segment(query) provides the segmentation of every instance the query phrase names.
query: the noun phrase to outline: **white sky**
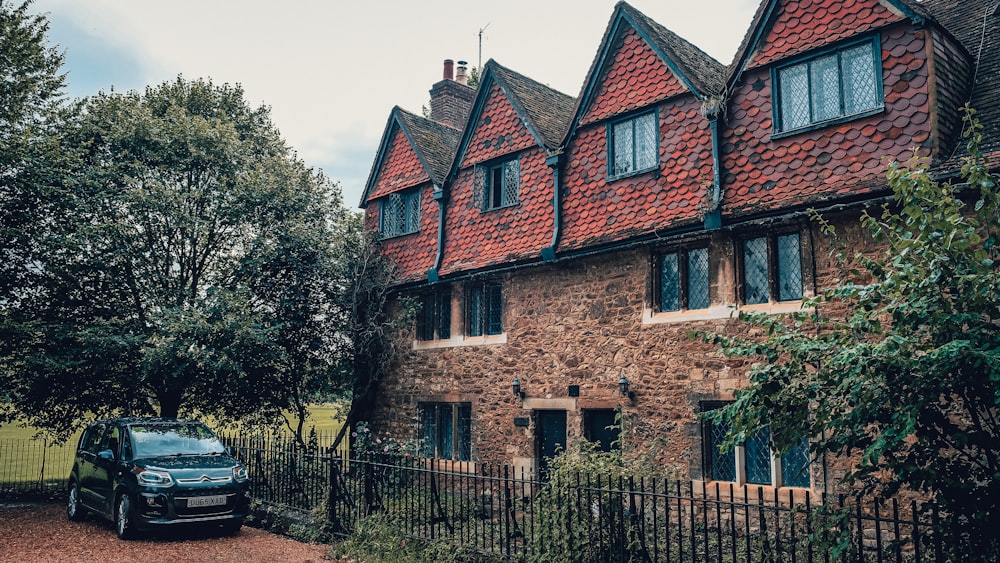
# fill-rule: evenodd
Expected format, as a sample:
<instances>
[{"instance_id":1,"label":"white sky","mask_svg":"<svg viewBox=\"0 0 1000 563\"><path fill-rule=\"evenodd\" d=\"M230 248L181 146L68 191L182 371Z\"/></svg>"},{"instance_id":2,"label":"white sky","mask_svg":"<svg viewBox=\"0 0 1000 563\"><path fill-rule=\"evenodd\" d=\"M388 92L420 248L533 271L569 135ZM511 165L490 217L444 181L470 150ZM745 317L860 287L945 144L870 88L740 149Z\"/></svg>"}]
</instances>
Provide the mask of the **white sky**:
<instances>
[{"instance_id":1,"label":"white sky","mask_svg":"<svg viewBox=\"0 0 1000 563\"><path fill-rule=\"evenodd\" d=\"M441 79L443 59L465 60L478 67L478 32L483 26L482 61L493 58L503 65L572 96L578 95L614 7L614 0L423 0L35 0L32 11L47 13L50 21L49 41L67 51L68 93L77 98L113 88L118 91L139 90L183 75L188 78L210 78L216 83L241 83L249 103L271 105L273 119L288 142L308 165L319 168L342 185L347 206L357 207L391 108L395 105L419 114L432 84ZM631 5L726 64L730 63L760 0L630 0Z\"/></svg>"}]
</instances>

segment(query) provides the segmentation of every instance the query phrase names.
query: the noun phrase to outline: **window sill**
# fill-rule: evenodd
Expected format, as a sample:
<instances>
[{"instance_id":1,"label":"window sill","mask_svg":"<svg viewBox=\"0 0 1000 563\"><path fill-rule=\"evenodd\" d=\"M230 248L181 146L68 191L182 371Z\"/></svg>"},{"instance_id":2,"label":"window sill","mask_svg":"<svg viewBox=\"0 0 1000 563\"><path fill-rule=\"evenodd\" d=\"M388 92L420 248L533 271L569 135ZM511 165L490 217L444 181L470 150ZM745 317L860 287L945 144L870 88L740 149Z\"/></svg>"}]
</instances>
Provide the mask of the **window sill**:
<instances>
[{"instance_id":1,"label":"window sill","mask_svg":"<svg viewBox=\"0 0 1000 563\"><path fill-rule=\"evenodd\" d=\"M507 344L507 333L500 334L475 337L465 336L460 336L445 340L435 340L429 341L415 340L412 347L413 350L429 350L450 348L468 346L481 346Z\"/></svg>"},{"instance_id":2,"label":"window sill","mask_svg":"<svg viewBox=\"0 0 1000 563\"><path fill-rule=\"evenodd\" d=\"M750 305L742 305L737 309L742 312L760 312L768 314L782 314L808 311L810 309L803 309L803 304L801 300L774 302Z\"/></svg>"},{"instance_id":3,"label":"window sill","mask_svg":"<svg viewBox=\"0 0 1000 563\"><path fill-rule=\"evenodd\" d=\"M729 318L735 315L736 309L731 306L718 306L705 309L674 311L670 312L659 312L647 307L643 312L642 325L651 325L721 319Z\"/></svg>"},{"instance_id":4,"label":"window sill","mask_svg":"<svg viewBox=\"0 0 1000 563\"><path fill-rule=\"evenodd\" d=\"M655 166L628 172L616 175L610 175L607 177L607 181L615 181L631 177L640 175L646 173L655 171L659 171L659 163Z\"/></svg>"},{"instance_id":5,"label":"window sill","mask_svg":"<svg viewBox=\"0 0 1000 563\"><path fill-rule=\"evenodd\" d=\"M413 231L391 235L387 235L380 233L379 236L379 240L386 240L395 239L410 235L416 234L420 232L419 229Z\"/></svg>"},{"instance_id":6,"label":"window sill","mask_svg":"<svg viewBox=\"0 0 1000 563\"><path fill-rule=\"evenodd\" d=\"M480 210L481 214L484 214L496 211L513 208L519 206L520 201L518 201L510 204L494 207L481 208Z\"/></svg>"}]
</instances>

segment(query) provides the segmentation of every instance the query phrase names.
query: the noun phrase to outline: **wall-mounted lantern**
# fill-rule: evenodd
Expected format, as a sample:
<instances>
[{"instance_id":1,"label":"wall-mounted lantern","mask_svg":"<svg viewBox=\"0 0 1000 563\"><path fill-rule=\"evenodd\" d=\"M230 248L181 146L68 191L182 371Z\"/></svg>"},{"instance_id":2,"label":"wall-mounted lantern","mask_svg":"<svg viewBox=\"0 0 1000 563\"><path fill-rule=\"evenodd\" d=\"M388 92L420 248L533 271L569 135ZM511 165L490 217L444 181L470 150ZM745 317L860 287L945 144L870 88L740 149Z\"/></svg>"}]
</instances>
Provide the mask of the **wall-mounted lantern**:
<instances>
[{"instance_id":1,"label":"wall-mounted lantern","mask_svg":"<svg viewBox=\"0 0 1000 563\"><path fill-rule=\"evenodd\" d=\"M631 401L635 396L634 392L629 390L629 383L627 379L623 373L618 380L618 384L620 395L624 397L628 397Z\"/></svg>"},{"instance_id":2,"label":"wall-mounted lantern","mask_svg":"<svg viewBox=\"0 0 1000 563\"><path fill-rule=\"evenodd\" d=\"M511 385L512 389L514 395L520 397L518 398L525 399L525 393L521 389L521 383L516 376Z\"/></svg>"}]
</instances>

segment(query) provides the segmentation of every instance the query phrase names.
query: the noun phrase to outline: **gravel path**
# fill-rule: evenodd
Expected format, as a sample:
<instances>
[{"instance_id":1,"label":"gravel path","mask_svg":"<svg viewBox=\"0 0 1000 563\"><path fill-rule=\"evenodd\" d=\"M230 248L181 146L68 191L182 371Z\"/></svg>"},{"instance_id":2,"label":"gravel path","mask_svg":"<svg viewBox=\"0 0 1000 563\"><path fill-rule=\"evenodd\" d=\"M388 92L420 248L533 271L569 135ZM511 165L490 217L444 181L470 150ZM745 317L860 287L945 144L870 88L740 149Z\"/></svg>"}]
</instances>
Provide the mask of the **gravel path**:
<instances>
[{"instance_id":1,"label":"gravel path","mask_svg":"<svg viewBox=\"0 0 1000 563\"><path fill-rule=\"evenodd\" d=\"M81 523L67 521L64 505L58 504L15 504L0 504L0 562L24 563L41 562L88 562L114 560L150 563L167 562L319 562L325 560L329 547L324 545L305 544L257 529L244 526L235 537L223 537L201 534L196 530L184 532L146 535L137 540L123 541L117 539L112 523L92 517Z\"/></svg>"}]
</instances>

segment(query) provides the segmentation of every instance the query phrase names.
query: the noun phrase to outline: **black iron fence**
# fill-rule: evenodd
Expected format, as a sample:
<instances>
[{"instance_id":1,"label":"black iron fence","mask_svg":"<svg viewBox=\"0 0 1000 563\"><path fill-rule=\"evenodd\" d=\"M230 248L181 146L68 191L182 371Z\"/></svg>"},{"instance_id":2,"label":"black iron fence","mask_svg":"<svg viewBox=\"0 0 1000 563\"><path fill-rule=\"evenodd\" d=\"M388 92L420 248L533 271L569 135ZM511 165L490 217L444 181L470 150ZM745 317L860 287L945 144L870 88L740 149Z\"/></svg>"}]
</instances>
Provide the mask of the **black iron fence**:
<instances>
[{"instance_id":1,"label":"black iron fence","mask_svg":"<svg viewBox=\"0 0 1000 563\"><path fill-rule=\"evenodd\" d=\"M347 535L365 516L380 514L406 537L430 540L449 540L468 549L509 560L689 562L744 561L826 562L831 561L942 561L942 547L930 529L933 515L916 504L836 495L812 495L809 491L647 478L611 478L584 474L558 475L545 483L508 466L390 456L353 459L325 451L322 447L302 448L283 443L236 438L229 440L251 472L254 498L324 514L334 530Z\"/></svg>"},{"instance_id":2,"label":"black iron fence","mask_svg":"<svg viewBox=\"0 0 1000 563\"><path fill-rule=\"evenodd\" d=\"M0 443L0 499L24 496L33 496L57 494L65 489L72 463L76 444L56 444L44 439L2 439Z\"/></svg>"}]
</instances>

